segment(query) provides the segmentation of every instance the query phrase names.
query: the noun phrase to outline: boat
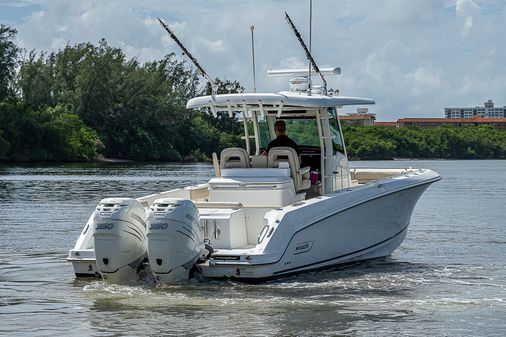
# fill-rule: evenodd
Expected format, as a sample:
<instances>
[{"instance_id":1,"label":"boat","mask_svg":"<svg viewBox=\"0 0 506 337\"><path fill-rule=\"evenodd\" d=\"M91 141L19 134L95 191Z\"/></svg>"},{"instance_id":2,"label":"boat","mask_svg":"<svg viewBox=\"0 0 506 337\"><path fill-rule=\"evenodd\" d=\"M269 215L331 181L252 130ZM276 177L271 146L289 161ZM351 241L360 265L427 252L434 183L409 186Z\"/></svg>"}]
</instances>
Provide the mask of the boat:
<instances>
[{"instance_id":1,"label":"boat","mask_svg":"<svg viewBox=\"0 0 506 337\"><path fill-rule=\"evenodd\" d=\"M406 236L412 213L419 198L431 184L442 178L436 171L418 168L391 169L350 168L338 111L345 106L375 104L373 99L339 95L338 90L327 90L325 81L322 86L311 86L311 76L317 75L321 77L340 74L340 67L320 69L314 63L311 71L304 69L270 71L269 76L289 76L290 90L274 93L243 93L213 94L189 99L187 109L199 109L215 117L226 114L244 126L244 147L224 148L220 154L213 154L214 176L207 183L179 188L134 199L124 198L108 198L101 201L85 226L74 248L69 251L68 260L73 263L76 276L99 276L111 283L137 283L141 269L148 270L159 285L184 282L197 275L204 278L228 278L250 282L255 282L367 260L389 256L400 246ZM274 122L284 120L289 135L298 145L298 151L290 147L275 147L264 153L269 141L275 137Z\"/></svg>"}]
</instances>

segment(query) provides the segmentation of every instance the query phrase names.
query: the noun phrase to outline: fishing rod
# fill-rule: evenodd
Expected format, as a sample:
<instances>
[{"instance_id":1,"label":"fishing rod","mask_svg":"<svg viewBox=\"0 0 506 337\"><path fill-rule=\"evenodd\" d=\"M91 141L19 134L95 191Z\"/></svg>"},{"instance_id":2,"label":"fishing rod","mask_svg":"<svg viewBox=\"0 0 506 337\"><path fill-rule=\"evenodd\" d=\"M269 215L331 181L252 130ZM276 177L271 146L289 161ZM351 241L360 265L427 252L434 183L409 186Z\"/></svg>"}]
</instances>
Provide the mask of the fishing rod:
<instances>
[{"instance_id":1,"label":"fishing rod","mask_svg":"<svg viewBox=\"0 0 506 337\"><path fill-rule=\"evenodd\" d=\"M320 76L323 83L322 90L322 94L326 94L327 83L323 75L320 71L310 52L306 46L300 34L287 13L286 11L285 13L285 17L290 27L293 31L300 43L306 54L307 59L311 62L313 68Z\"/></svg>"},{"instance_id":2,"label":"fishing rod","mask_svg":"<svg viewBox=\"0 0 506 337\"><path fill-rule=\"evenodd\" d=\"M210 83L212 90L212 95L216 95L218 86L216 84L200 65L197 61L188 51L184 46L179 40L170 28L159 18L158 19L159 21L162 26L167 32L171 38L175 41L182 50L184 52L197 68L203 77L207 78L205 79Z\"/></svg>"}]
</instances>

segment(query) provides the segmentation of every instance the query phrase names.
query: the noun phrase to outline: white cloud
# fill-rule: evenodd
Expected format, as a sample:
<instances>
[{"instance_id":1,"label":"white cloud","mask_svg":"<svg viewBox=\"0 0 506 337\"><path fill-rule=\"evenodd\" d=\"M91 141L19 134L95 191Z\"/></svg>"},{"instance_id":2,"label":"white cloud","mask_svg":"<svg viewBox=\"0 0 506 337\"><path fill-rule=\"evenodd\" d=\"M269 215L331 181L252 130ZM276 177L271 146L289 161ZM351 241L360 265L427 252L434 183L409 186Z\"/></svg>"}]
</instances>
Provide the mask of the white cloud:
<instances>
[{"instance_id":1,"label":"white cloud","mask_svg":"<svg viewBox=\"0 0 506 337\"><path fill-rule=\"evenodd\" d=\"M192 39L193 45L198 48L198 46L202 46L208 50L214 53L217 53L225 50L225 45L224 41L219 39L217 40L213 40L207 39L200 37L196 37Z\"/></svg>"},{"instance_id":2,"label":"white cloud","mask_svg":"<svg viewBox=\"0 0 506 337\"><path fill-rule=\"evenodd\" d=\"M9 7L23 8L29 6L29 4L21 2L9 1L1 3L0 2L0 6Z\"/></svg>"},{"instance_id":3,"label":"white cloud","mask_svg":"<svg viewBox=\"0 0 506 337\"><path fill-rule=\"evenodd\" d=\"M455 5L457 14L460 15L466 16L471 14L475 12L480 7L472 0L456 0L456 1Z\"/></svg>"},{"instance_id":4,"label":"white cloud","mask_svg":"<svg viewBox=\"0 0 506 337\"><path fill-rule=\"evenodd\" d=\"M466 37L469 33L472 28L473 24L473 16L479 13L479 6L472 0L457 0L455 5L456 15L460 18L461 24L461 32L462 36Z\"/></svg>"},{"instance_id":5,"label":"white cloud","mask_svg":"<svg viewBox=\"0 0 506 337\"><path fill-rule=\"evenodd\" d=\"M413 76L414 80L420 84L425 86L428 85L432 87L438 89L441 85L441 79L439 75L424 68L418 68L413 74Z\"/></svg>"},{"instance_id":6,"label":"white cloud","mask_svg":"<svg viewBox=\"0 0 506 337\"><path fill-rule=\"evenodd\" d=\"M66 41L60 38L56 38L54 39L53 39L50 46L52 50L56 50L64 48L67 44Z\"/></svg>"},{"instance_id":7,"label":"white cloud","mask_svg":"<svg viewBox=\"0 0 506 337\"><path fill-rule=\"evenodd\" d=\"M281 60L280 59L279 65L280 63L281 68L288 69L298 69L306 67L308 67L308 62L306 59L302 60L301 58L292 56L291 57L287 57Z\"/></svg>"},{"instance_id":8,"label":"white cloud","mask_svg":"<svg viewBox=\"0 0 506 337\"><path fill-rule=\"evenodd\" d=\"M443 106L478 105L490 97L499 105L506 105L506 46L501 43L506 26L506 3L498 0L339 0L320 0L313 2L313 33L312 48L315 59L322 66L342 66L342 77L328 78L329 86L340 89L342 94L375 98L377 105L369 109L378 113L379 121L414 116L443 116ZM103 36L110 44L123 48L129 57L137 57L142 61L158 59L171 52L181 57L181 51L160 27L156 17L164 19L212 77L239 80L248 90L252 89L250 25L255 25L255 46L258 91L286 90L288 79L266 78L267 69L294 67L305 67L307 63L304 53L284 20L286 9L308 43L308 0L221 1L207 2L192 0L113 1L19 0L16 5L36 5L33 13L15 25L21 45L28 49L46 50L86 41L97 43Z\"/></svg>"}]
</instances>

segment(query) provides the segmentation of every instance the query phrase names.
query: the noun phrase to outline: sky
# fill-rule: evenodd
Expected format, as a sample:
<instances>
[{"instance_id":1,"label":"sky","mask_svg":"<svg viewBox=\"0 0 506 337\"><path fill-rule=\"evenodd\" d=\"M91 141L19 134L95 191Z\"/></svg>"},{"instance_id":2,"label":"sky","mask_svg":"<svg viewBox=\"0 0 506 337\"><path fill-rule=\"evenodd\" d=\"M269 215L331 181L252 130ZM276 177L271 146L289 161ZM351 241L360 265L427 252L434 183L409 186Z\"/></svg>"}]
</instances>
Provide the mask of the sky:
<instances>
[{"instance_id":1,"label":"sky","mask_svg":"<svg viewBox=\"0 0 506 337\"><path fill-rule=\"evenodd\" d=\"M312 53L319 67L341 67L342 75L328 77L329 88L339 89L341 95L373 98L377 104L369 107L369 111L377 114L377 121L387 121L410 117L443 117L444 107L480 106L490 98L499 106L506 106L506 47L504 35L506 31L506 0L313 0L312 41ZM17 43L27 50L51 51L82 42L98 43L104 37L110 45L121 47L129 57L145 61L159 59L172 51L184 58L177 46L162 29L155 18L160 17L169 25L210 76L239 81L249 91L253 90L250 25L254 25L257 92L276 92L288 89L288 78L268 78L267 69L305 68L308 64L304 53L283 17L286 10L308 44L309 37L309 0L224 0L208 1L186 0L0 0L0 23L18 29ZM344 112L352 112L356 109L349 107Z\"/></svg>"}]
</instances>

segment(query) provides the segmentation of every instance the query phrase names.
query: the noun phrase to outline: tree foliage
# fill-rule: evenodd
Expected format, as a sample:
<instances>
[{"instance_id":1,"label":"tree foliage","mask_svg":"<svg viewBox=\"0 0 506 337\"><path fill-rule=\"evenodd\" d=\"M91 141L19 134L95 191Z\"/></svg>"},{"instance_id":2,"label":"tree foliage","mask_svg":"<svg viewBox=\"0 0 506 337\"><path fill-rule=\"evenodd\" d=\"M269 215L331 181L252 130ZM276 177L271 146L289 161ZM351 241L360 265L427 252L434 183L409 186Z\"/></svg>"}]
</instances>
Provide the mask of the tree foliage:
<instances>
[{"instance_id":1,"label":"tree foliage","mask_svg":"<svg viewBox=\"0 0 506 337\"><path fill-rule=\"evenodd\" d=\"M14 102L10 103L0 103L1 114L0 119L5 139L9 141L8 150L2 158L17 161L81 161L93 159L96 154L96 149L101 146L100 142L94 131L83 123L79 116L71 113L66 106L60 105L38 110L25 106L22 102Z\"/></svg>"},{"instance_id":2,"label":"tree foliage","mask_svg":"<svg viewBox=\"0 0 506 337\"><path fill-rule=\"evenodd\" d=\"M134 58L129 60L120 48L112 47L103 39L98 44L82 43L49 53L28 52L22 61L19 57L21 49L15 45L15 30L0 24L0 160L21 161L83 161L101 156L146 161L150 160L189 161L204 160L224 148L242 145L243 125L227 113L212 116L211 111L188 111L185 107L187 100L195 96L212 93L210 84L200 85L196 71L185 62L170 54L159 60L143 63ZM431 129L344 126L349 157L364 159L389 159L394 157L453 158L506 158L506 134L490 127L452 128L442 127ZM236 81L215 79L218 93L242 92L243 88ZM316 131L301 126L297 132L302 142L313 143Z\"/></svg>"},{"instance_id":3,"label":"tree foliage","mask_svg":"<svg viewBox=\"0 0 506 337\"><path fill-rule=\"evenodd\" d=\"M0 24L0 101L4 100L12 94L10 88L11 81L15 73L15 68L17 65L20 48L15 45L14 40L17 31L10 27Z\"/></svg>"},{"instance_id":4,"label":"tree foliage","mask_svg":"<svg viewBox=\"0 0 506 337\"><path fill-rule=\"evenodd\" d=\"M212 118L205 113L188 111L185 107L187 100L210 89L204 87L200 90L197 73L185 62L177 60L172 53L161 59L141 64L137 59L128 59L122 50L108 45L104 39L97 44L84 43L66 47L56 52L36 54L33 50L20 63L16 78L9 77L9 86L15 88L19 95L10 102L3 100L0 130L0 158L17 161L42 160L88 160L99 155L123 159L144 160L201 160L209 158L211 153L225 147L237 145L240 141L241 128L235 120L227 115ZM242 90L238 82L216 80L221 92ZM16 31L1 27L7 34L5 40L11 42ZM11 61L9 68L12 74L14 65Z\"/></svg>"},{"instance_id":5,"label":"tree foliage","mask_svg":"<svg viewBox=\"0 0 506 337\"><path fill-rule=\"evenodd\" d=\"M351 158L360 159L391 159L395 157L402 158L432 158L455 159L506 159L506 132L497 130L490 126L474 126L459 128L440 126L436 128L400 128L380 126L344 126L343 130L347 146L347 152Z\"/></svg>"}]
</instances>

